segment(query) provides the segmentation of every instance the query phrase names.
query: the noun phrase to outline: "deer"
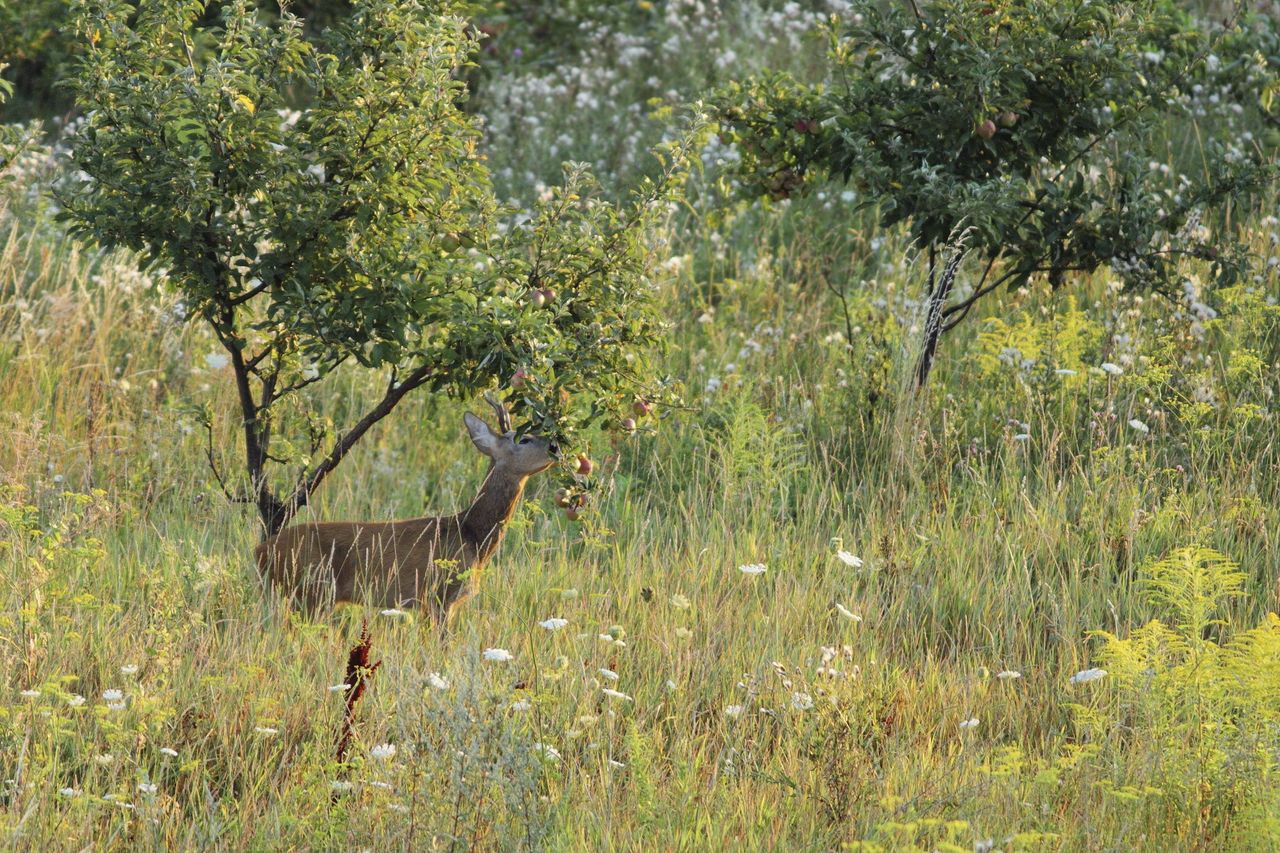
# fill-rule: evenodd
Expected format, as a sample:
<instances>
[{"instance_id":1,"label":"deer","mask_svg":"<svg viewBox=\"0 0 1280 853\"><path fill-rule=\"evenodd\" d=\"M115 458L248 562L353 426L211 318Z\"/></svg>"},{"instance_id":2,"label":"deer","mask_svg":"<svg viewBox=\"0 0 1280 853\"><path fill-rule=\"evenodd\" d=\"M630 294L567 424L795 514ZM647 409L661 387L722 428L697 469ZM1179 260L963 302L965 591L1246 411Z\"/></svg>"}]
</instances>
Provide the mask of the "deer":
<instances>
[{"instance_id":1,"label":"deer","mask_svg":"<svg viewBox=\"0 0 1280 853\"><path fill-rule=\"evenodd\" d=\"M530 477L554 465L560 450L554 442L537 435L516 436L506 407L487 393L483 397L495 411L497 430L471 412L464 413L463 421L475 448L491 460L486 476L470 506L456 514L380 522L318 522L293 524L259 544L254 552L261 575L303 609L314 612L342 603L367 603L386 608L425 611L439 629L447 630L460 606L475 593L478 574L498 548Z\"/></svg>"}]
</instances>

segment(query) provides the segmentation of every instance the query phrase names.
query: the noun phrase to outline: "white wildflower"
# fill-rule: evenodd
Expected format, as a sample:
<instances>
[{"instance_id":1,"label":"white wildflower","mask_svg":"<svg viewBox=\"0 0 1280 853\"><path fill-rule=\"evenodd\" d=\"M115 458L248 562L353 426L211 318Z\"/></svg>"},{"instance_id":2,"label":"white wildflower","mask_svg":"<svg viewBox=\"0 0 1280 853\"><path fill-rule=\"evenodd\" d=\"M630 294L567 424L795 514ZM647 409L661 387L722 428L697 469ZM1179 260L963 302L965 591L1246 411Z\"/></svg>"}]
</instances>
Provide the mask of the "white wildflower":
<instances>
[{"instance_id":1,"label":"white wildflower","mask_svg":"<svg viewBox=\"0 0 1280 853\"><path fill-rule=\"evenodd\" d=\"M371 755L374 759L384 762L389 760L396 755L397 750L395 744L385 743L374 746L371 750Z\"/></svg>"},{"instance_id":2,"label":"white wildflower","mask_svg":"<svg viewBox=\"0 0 1280 853\"><path fill-rule=\"evenodd\" d=\"M608 688L601 688L601 692L606 696L623 701L634 701L630 695L614 689Z\"/></svg>"},{"instance_id":3,"label":"white wildflower","mask_svg":"<svg viewBox=\"0 0 1280 853\"><path fill-rule=\"evenodd\" d=\"M138 664L128 664L120 667L120 672L122 675L129 676L135 675L139 670Z\"/></svg>"},{"instance_id":4,"label":"white wildflower","mask_svg":"<svg viewBox=\"0 0 1280 853\"><path fill-rule=\"evenodd\" d=\"M767 565L763 563L750 563L739 566L739 571L748 575L759 575L767 571Z\"/></svg>"},{"instance_id":5,"label":"white wildflower","mask_svg":"<svg viewBox=\"0 0 1280 853\"><path fill-rule=\"evenodd\" d=\"M1069 680L1071 684L1079 684L1088 683L1102 678L1107 675L1107 671L1099 668L1092 668L1076 672Z\"/></svg>"},{"instance_id":6,"label":"white wildflower","mask_svg":"<svg viewBox=\"0 0 1280 853\"><path fill-rule=\"evenodd\" d=\"M970 730L976 728L979 724L979 719L975 717L971 717L958 723L961 730Z\"/></svg>"},{"instance_id":7,"label":"white wildflower","mask_svg":"<svg viewBox=\"0 0 1280 853\"><path fill-rule=\"evenodd\" d=\"M448 680L438 672L432 671L427 676L427 683L433 688L439 690L445 690L449 688L450 684Z\"/></svg>"},{"instance_id":8,"label":"white wildflower","mask_svg":"<svg viewBox=\"0 0 1280 853\"><path fill-rule=\"evenodd\" d=\"M724 708L725 715L733 719L739 718L744 712L744 706L740 705L729 705Z\"/></svg>"},{"instance_id":9,"label":"white wildflower","mask_svg":"<svg viewBox=\"0 0 1280 853\"><path fill-rule=\"evenodd\" d=\"M212 370L220 370L226 367L229 363L229 359L227 355L219 352L211 352L205 355L204 360L207 367Z\"/></svg>"},{"instance_id":10,"label":"white wildflower","mask_svg":"<svg viewBox=\"0 0 1280 853\"><path fill-rule=\"evenodd\" d=\"M1011 670L1002 670L996 674L996 678L1004 681L1020 679L1022 676L1020 672Z\"/></svg>"},{"instance_id":11,"label":"white wildflower","mask_svg":"<svg viewBox=\"0 0 1280 853\"><path fill-rule=\"evenodd\" d=\"M1131 428L1141 433L1149 433L1149 428L1147 424L1141 420L1135 418L1128 421L1128 423Z\"/></svg>"},{"instance_id":12,"label":"white wildflower","mask_svg":"<svg viewBox=\"0 0 1280 853\"><path fill-rule=\"evenodd\" d=\"M814 705L814 701L809 693L796 691L792 693L791 700L791 705L795 710L804 711L811 709Z\"/></svg>"},{"instance_id":13,"label":"white wildflower","mask_svg":"<svg viewBox=\"0 0 1280 853\"><path fill-rule=\"evenodd\" d=\"M837 558L846 565L855 568L859 568L863 566L864 562L862 559L846 550L841 549L836 552Z\"/></svg>"},{"instance_id":14,"label":"white wildflower","mask_svg":"<svg viewBox=\"0 0 1280 853\"><path fill-rule=\"evenodd\" d=\"M565 627L568 623L567 619L552 617L538 623L539 626L549 631L557 631Z\"/></svg>"},{"instance_id":15,"label":"white wildflower","mask_svg":"<svg viewBox=\"0 0 1280 853\"><path fill-rule=\"evenodd\" d=\"M845 618L855 622L862 622L862 617L859 615L853 612L843 605L837 602L834 606L840 615Z\"/></svg>"},{"instance_id":16,"label":"white wildflower","mask_svg":"<svg viewBox=\"0 0 1280 853\"><path fill-rule=\"evenodd\" d=\"M619 674L611 669L605 668L599 668L599 674L609 681L619 681Z\"/></svg>"},{"instance_id":17,"label":"white wildflower","mask_svg":"<svg viewBox=\"0 0 1280 853\"><path fill-rule=\"evenodd\" d=\"M1105 362L1100 365L1102 370L1111 375L1116 376L1120 375L1124 372L1122 367L1112 362Z\"/></svg>"},{"instance_id":18,"label":"white wildflower","mask_svg":"<svg viewBox=\"0 0 1280 853\"><path fill-rule=\"evenodd\" d=\"M484 650L483 657L486 661L497 662L507 662L512 660L514 656L508 650L501 648L489 648Z\"/></svg>"}]
</instances>

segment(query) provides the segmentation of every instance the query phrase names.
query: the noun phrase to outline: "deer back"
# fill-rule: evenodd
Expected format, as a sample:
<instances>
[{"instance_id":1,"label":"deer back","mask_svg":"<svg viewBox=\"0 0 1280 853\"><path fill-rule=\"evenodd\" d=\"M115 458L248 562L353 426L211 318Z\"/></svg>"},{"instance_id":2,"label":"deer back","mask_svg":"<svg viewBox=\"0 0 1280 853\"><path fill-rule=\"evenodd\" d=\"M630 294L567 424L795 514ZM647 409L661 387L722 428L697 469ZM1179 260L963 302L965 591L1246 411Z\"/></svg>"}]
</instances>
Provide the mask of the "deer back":
<instances>
[{"instance_id":1,"label":"deer back","mask_svg":"<svg viewBox=\"0 0 1280 853\"><path fill-rule=\"evenodd\" d=\"M462 596L468 576L477 566L480 549L468 540L456 515L387 522L336 522L293 525L258 546L256 553L259 569L277 587L307 609L322 609L339 602L366 602L385 608L422 607L441 619Z\"/></svg>"}]
</instances>

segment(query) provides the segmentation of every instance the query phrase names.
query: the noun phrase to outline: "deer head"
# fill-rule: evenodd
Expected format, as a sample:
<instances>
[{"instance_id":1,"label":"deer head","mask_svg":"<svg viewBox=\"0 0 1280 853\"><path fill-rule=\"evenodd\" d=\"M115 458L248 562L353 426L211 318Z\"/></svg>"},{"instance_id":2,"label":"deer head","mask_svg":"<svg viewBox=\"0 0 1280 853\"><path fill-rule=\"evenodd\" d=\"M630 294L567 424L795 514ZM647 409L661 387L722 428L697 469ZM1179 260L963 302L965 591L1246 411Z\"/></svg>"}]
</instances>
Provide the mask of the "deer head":
<instances>
[{"instance_id":1,"label":"deer head","mask_svg":"<svg viewBox=\"0 0 1280 853\"><path fill-rule=\"evenodd\" d=\"M481 452L490 457L496 470L516 476L529 476L550 467L558 456L559 450L556 444L543 437L532 435L517 436L511 427L510 416L505 406L486 393L485 399L495 410L498 431L494 431L483 419L469 412L464 415L464 422L474 444Z\"/></svg>"}]
</instances>

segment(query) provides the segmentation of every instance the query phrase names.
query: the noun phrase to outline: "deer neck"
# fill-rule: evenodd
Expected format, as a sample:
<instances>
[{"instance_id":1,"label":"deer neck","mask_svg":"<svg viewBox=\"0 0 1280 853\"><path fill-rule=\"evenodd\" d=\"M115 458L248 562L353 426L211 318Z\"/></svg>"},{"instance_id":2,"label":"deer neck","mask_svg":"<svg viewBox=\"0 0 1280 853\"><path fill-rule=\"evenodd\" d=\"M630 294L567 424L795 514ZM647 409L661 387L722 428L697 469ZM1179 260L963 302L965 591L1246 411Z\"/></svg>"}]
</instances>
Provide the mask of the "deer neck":
<instances>
[{"instance_id":1,"label":"deer neck","mask_svg":"<svg viewBox=\"0 0 1280 853\"><path fill-rule=\"evenodd\" d=\"M478 557L481 562L487 559L498 546L503 536L506 526L518 503L527 481L527 475L516 475L491 465L474 501L460 516L460 525L463 533L477 545Z\"/></svg>"}]
</instances>

